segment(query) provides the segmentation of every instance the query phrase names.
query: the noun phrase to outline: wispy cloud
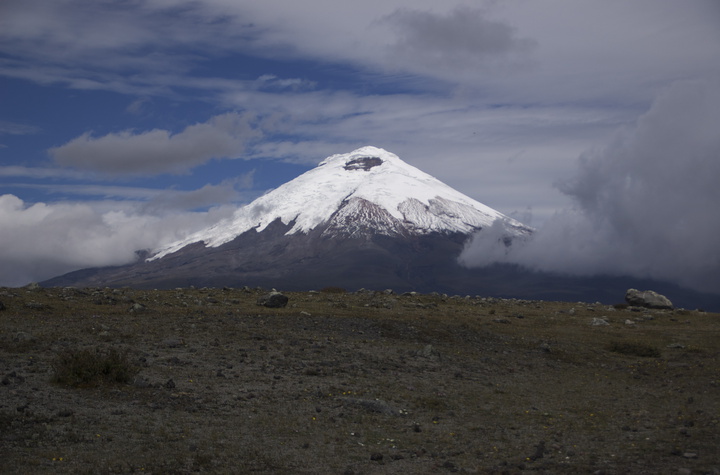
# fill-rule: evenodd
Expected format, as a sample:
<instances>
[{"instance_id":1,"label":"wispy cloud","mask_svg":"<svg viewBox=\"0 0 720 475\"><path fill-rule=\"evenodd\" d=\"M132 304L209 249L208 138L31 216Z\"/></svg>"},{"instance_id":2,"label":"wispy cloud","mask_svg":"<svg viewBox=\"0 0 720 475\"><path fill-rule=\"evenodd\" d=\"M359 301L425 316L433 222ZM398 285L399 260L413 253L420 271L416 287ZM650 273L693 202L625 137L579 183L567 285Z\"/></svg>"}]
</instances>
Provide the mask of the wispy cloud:
<instances>
[{"instance_id":1,"label":"wispy cloud","mask_svg":"<svg viewBox=\"0 0 720 475\"><path fill-rule=\"evenodd\" d=\"M35 126L7 121L0 121L0 135L6 134L11 135L25 135L36 134L41 130Z\"/></svg>"},{"instance_id":2,"label":"wispy cloud","mask_svg":"<svg viewBox=\"0 0 720 475\"><path fill-rule=\"evenodd\" d=\"M83 171L63 169L47 167L31 167L14 165L12 166L0 166L0 177L21 177L38 179L49 178L78 179L88 178L91 175L87 172Z\"/></svg>"},{"instance_id":3,"label":"wispy cloud","mask_svg":"<svg viewBox=\"0 0 720 475\"><path fill-rule=\"evenodd\" d=\"M211 118L208 122L195 124L187 127L181 132L174 134L167 130L156 129L138 133L128 130L99 137L93 137L90 133L86 133L61 146L52 148L49 152L58 165L114 175L132 175L170 173L182 173L213 158L236 158L241 155L248 141L259 138L263 133L258 129L253 115L234 113L227 113Z\"/></svg>"}]
</instances>

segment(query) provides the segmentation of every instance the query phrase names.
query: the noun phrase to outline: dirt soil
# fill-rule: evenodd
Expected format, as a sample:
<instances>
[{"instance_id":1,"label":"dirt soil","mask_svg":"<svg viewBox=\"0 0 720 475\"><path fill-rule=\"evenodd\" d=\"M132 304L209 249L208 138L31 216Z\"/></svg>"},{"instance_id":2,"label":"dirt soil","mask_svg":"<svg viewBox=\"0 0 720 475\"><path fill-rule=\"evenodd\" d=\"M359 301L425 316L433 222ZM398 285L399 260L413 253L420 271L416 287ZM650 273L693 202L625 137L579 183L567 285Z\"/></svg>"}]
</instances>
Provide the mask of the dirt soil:
<instances>
[{"instance_id":1,"label":"dirt soil","mask_svg":"<svg viewBox=\"0 0 720 475\"><path fill-rule=\"evenodd\" d=\"M438 295L400 295L371 291L287 293L289 304L283 308L268 308L255 304L263 292L251 289L184 289L155 291L26 287L0 290L0 473L180 473L384 474L473 473L720 474L720 315L688 310L650 310L597 304L526 301Z\"/></svg>"}]
</instances>

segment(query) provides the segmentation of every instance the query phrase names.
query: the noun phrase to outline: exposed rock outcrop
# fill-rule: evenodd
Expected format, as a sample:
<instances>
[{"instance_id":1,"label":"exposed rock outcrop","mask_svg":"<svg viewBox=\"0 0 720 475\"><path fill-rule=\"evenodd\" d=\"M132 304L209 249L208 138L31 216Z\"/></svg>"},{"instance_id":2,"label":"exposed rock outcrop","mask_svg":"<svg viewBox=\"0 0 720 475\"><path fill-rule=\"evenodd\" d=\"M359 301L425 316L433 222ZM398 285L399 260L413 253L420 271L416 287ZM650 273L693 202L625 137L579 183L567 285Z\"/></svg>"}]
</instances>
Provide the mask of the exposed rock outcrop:
<instances>
[{"instance_id":1,"label":"exposed rock outcrop","mask_svg":"<svg viewBox=\"0 0 720 475\"><path fill-rule=\"evenodd\" d=\"M257 305L259 305L271 308L281 308L286 306L288 302L288 297L279 292L272 292L260 296L257 300Z\"/></svg>"},{"instance_id":2,"label":"exposed rock outcrop","mask_svg":"<svg viewBox=\"0 0 720 475\"><path fill-rule=\"evenodd\" d=\"M635 306L656 309L673 309L674 307L671 301L666 297L650 290L642 291L632 288L627 290L625 297L626 302L631 306Z\"/></svg>"}]
</instances>

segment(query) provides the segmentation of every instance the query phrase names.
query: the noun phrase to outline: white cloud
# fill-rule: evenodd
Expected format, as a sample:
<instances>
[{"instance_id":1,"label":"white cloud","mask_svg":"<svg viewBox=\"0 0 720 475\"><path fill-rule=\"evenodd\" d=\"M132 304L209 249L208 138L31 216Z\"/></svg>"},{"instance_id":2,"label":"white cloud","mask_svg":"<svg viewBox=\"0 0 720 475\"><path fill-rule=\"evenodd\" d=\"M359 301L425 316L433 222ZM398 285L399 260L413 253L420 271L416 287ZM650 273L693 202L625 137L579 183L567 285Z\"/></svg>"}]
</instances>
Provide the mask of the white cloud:
<instances>
[{"instance_id":1,"label":"white cloud","mask_svg":"<svg viewBox=\"0 0 720 475\"><path fill-rule=\"evenodd\" d=\"M559 213L543 225L531 239L507 249L499 249L492 233L480 232L464 252L461 261L470 266L482 266L495 261L515 263L542 270L585 275L601 274L630 275L667 280L705 291L717 292L720 287L720 250L717 245L717 237L720 233L720 214L716 211L720 198L720 188L717 183L720 172L720 135L716 132L720 119L720 82L713 78L709 80L676 83L656 100L651 109L638 120L634 128L623 131L605 148L588 152L579 159L575 178L560 185L561 190L573 200L576 209Z\"/></svg>"},{"instance_id":2,"label":"white cloud","mask_svg":"<svg viewBox=\"0 0 720 475\"><path fill-rule=\"evenodd\" d=\"M227 113L213 117L209 121L188 126L181 132L174 134L166 130L155 129L150 131L138 133L128 130L118 133L111 133L101 137L93 137L90 133L86 133L61 146L50 149L50 154L59 165L97 172L112 174L141 174L182 173L213 158L236 158L242 153L248 141L259 138L262 134L256 126L254 116L247 114Z\"/></svg>"},{"instance_id":3,"label":"white cloud","mask_svg":"<svg viewBox=\"0 0 720 475\"><path fill-rule=\"evenodd\" d=\"M190 233L210 225L231 214L235 207L219 207L203 213L181 212L166 212L154 215L142 212L133 204L119 202L67 203L48 204L44 203L26 204L15 195L0 195L0 222L13 224L9 226L0 226L0 242L4 243L0 248L0 286L20 286L32 281L39 281L81 268L125 264L135 260L135 251L168 244L184 237Z\"/></svg>"}]
</instances>

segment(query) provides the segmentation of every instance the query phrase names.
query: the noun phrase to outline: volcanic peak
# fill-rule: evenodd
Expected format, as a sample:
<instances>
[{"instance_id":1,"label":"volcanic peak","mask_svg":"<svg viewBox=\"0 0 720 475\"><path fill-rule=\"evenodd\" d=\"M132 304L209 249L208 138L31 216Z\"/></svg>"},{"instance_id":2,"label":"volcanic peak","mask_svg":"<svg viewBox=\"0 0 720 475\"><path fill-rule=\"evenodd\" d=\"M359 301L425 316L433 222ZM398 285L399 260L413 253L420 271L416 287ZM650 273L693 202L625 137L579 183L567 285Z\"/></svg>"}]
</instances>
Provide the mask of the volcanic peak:
<instances>
[{"instance_id":1,"label":"volcanic peak","mask_svg":"<svg viewBox=\"0 0 720 475\"><path fill-rule=\"evenodd\" d=\"M374 235L423 235L436 232L469 234L501 220L510 236L528 235L531 230L520 223L472 199L405 162L396 155L376 147L366 146L349 153L332 155L324 160L316 167L260 197L248 205L238 209L231 217L158 251L150 260L158 259L187 245L202 241L206 246L216 247L231 241L248 230L260 232L278 219L285 225L293 225L285 234L307 233L321 226L324 236L368 237Z\"/></svg>"}]
</instances>

